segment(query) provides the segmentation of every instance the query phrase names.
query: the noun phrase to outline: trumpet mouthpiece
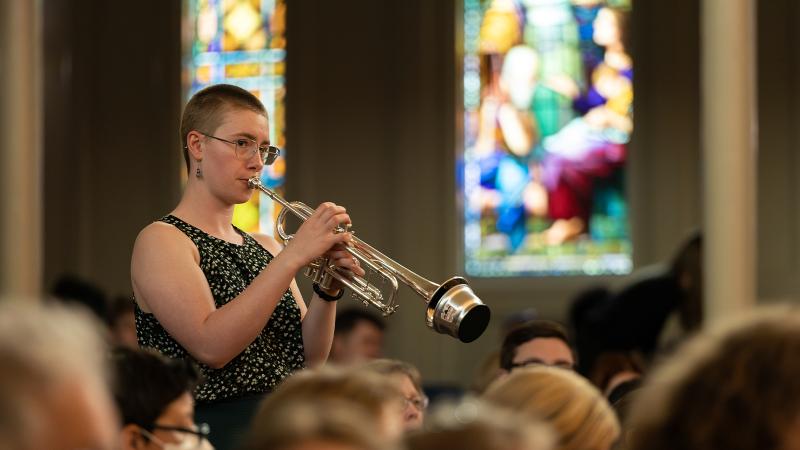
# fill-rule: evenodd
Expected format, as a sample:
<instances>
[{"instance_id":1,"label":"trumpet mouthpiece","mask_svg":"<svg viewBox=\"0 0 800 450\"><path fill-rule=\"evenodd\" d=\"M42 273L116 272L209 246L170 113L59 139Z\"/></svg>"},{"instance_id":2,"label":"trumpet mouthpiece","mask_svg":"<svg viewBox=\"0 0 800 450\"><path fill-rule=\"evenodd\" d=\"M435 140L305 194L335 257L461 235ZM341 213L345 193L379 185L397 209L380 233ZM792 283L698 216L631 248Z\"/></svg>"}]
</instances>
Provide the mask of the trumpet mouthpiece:
<instances>
[{"instance_id":1,"label":"trumpet mouthpiece","mask_svg":"<svg viewBox=\"0 0 800 450\"><path fill-rule=\"evenodd\" d=\"M258 178L259 177L253 177L248 179L248 187L252 189L257 188L262 184Z\"/></svg>"}]
</instances>

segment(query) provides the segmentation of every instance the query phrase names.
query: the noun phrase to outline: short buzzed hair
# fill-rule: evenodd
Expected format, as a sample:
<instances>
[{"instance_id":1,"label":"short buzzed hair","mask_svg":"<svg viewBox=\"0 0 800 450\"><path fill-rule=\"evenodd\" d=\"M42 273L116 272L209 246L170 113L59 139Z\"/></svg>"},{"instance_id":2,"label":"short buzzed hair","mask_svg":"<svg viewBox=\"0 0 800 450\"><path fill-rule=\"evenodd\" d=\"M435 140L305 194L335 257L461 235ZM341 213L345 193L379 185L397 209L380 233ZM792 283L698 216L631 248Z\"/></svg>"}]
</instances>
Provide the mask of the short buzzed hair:
<instances>
[{"instance_id":1,"label":"short buzzed hair","mask_svg":"<svg viewBox=\"0 0 800 450\"><path fill-rule=\"evenodd\" d=\"M529 341L540 338L554 338L563 341L570 349L572 348L565 328L557 322L546 320L531 320L512 329L505 337L501 348L500 363L501 368L510 371L512 367L517 348Z\"/></svg>"},{"instance_id":2,"label":"short buzzed hair","mask_svg":"<svg viewBox=\"0 0 800 450\"><path fill-rule=\"evenodd\" d=\"M263 115L268 116L266 109L260 100L250 92L237 86L226 84L218 84L204 88L193 95L184 109L180 128L182 149L187 171L190 169L190 163L187 138L188 133L195 130L207 133L213 133L221 124L224 114L232 109L246 109Z\"/></svg>"}]
</instances>

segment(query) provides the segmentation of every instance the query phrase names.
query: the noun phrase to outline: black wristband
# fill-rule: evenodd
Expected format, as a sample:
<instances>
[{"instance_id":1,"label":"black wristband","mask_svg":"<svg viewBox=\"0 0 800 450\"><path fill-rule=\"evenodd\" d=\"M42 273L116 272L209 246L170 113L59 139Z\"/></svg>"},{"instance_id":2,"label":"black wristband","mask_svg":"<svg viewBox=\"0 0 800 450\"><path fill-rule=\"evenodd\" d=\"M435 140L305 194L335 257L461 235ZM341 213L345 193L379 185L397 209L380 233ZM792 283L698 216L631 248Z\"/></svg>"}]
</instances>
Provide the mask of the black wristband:
<instances>
[{"instance_id":1,"label":"black wristband","mask_svg":"<svg viewBox=\"0 0 800 450\"><path fill-rule=\"evenodd\" d=\"M323 300L329 302L334 302L338 300L342 297L344 293L344 289L340 289L338 294L334 296L330 295L323 291L319 284L313 282L313 289L316 294Z\"/></svg>"}]
</instances>

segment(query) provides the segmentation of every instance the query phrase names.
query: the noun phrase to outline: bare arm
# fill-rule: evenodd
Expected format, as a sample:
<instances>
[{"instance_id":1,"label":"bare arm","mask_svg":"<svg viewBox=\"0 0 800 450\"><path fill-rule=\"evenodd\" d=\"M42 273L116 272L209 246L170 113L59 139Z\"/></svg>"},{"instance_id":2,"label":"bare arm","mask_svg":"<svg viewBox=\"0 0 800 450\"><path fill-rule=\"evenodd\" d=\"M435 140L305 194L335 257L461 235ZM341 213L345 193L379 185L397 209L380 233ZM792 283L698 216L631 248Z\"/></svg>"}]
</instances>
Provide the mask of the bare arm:
<instances>
[{"instance_id":1,"label":"bare arm","mask_svg":"<svg viewBox=\"0 0 800 450\"><path fill-rule=\"evenodd\" d=\"M350 222L342 207L324 203L301 227L289 247L276 256L245 290L223 307L216 308L206 279L198 264L199 254L191 241L177 229L165 223L153 223L141 232L135 243L131 266L132 283L137 300L142 308L153 313L162 325L196 360L215 368L222 367L235 357L251 343L265 326L285 290L292 284L295 273L317 255L321 254L334 245L351 239L349 233L334 234L330 231L339 223Z\"/></svg>"}]
</instances>

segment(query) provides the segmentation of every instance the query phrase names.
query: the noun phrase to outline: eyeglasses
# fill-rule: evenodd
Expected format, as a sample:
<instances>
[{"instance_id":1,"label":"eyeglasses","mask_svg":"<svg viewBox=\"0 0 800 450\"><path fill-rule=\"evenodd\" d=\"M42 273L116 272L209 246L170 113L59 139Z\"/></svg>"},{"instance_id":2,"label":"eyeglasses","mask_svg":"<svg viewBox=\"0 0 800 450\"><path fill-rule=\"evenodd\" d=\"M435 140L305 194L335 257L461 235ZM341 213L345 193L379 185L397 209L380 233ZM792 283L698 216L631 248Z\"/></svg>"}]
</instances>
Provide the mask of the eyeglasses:
<instances>
[{"instance_id":1,"label":"eyeglasses","mask_svg":"<svg viewBox=\"0 0 800 450\"><path fill-rule=\"evenodd\" d=\"M428 406L429 402L429 398L426 396L421 396L419 397L404 398L404 407L408 407L413 405L418 411L424 411Z\"/></svg>"},{"instance_id":2,"label":"eyeglasses","mask_svg":"<svg viewBox=\"0 0 800 450\"><path fill-rule=\"evenodd\" d=\"M203 132L199 132L205 136L233 145L237 158L243 160L248 160L254 156L258 151L260 158L264 165L271 165L277 158L281 152L279 148L271 145L263 145L259 146L255 140L248 138L241 137L233 141L221 138Z\"/></svg>"},{"instance_id":3,"label":"eyeglasses","mask_svg":"<svg viewBox=\"0 0 800 450\"><path fill-rule=\"evenodd\" d=\"M210 434L210 429L209 425L205 423L201 423L196 426L196 428L191 428L153 424L151 428L155 430L171 431L187 435L182 442L187 442L194 447L199 447L203 442L203 440L207 440Z\"/></svg>"}]
</instances>

